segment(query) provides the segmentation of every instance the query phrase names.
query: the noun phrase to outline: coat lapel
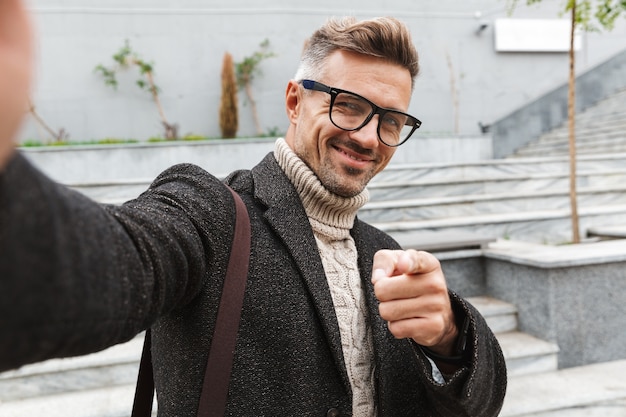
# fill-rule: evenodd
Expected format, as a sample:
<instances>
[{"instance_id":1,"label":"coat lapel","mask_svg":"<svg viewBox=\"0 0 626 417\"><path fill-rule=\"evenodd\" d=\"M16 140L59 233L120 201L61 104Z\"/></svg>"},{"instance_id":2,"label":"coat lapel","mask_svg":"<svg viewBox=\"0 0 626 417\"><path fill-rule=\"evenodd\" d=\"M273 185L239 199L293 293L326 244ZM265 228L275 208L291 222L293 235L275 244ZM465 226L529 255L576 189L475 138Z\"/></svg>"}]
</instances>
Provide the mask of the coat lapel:
<instances>
[{"instance_id":1,"label":"coat lapel","mask_svg":"<svg viewBox=\"0 0 626 417\"><path fill-rule=\"evenodd\" d=\"M265 215L267 221L284 243L298 267L300 276L308 290L312 299L336 363L348 392L350 387L341 344L340 333L332 298L314 236L304 208L295 189L271 154L268 154L263 161L252 170L254 185L255 198L264 203L267 208Z\"/></svg>"},{"instance_id":2,"label":"coat lapel","mask_svg":"<svg viewBox=\"0 0 626 417\"><path fill-rule=\"evenodd\" d=\"M384 248L397 249L398 247L391 244L375 244L372 240L372 232L371 227L356 219L351 233L358 251L358 258L359 270L367 302L369 318L368 318L372 331L376 361L379 364L383 363L386 356L389 355L388 348L393 345L393 337L388 330L387 324L380 316L378 308L379 302L374 293L373 285L371 281L371 277L374 255L379 249Z\"/></svg>"}]
</instances>

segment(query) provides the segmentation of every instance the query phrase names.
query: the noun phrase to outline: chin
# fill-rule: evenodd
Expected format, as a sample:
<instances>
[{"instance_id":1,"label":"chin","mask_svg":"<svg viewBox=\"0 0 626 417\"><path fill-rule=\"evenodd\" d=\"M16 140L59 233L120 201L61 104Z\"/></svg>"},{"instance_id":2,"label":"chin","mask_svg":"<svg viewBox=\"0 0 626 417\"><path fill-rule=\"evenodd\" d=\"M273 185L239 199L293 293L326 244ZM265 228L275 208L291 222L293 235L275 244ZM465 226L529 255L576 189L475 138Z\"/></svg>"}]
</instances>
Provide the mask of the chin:
<instances>
[{"instance_id":1,"label":"chin","mask_svg":"<svg viewBox=\"0 0 626 417\"><path fill-rule=\"evenodd\" d=\"M350 198L355 196L362 192L365 187L360 184L340 184L335 182L330 184L324 184L327 189L333 193L346 198Z\"/></svg>"}]
</instances>

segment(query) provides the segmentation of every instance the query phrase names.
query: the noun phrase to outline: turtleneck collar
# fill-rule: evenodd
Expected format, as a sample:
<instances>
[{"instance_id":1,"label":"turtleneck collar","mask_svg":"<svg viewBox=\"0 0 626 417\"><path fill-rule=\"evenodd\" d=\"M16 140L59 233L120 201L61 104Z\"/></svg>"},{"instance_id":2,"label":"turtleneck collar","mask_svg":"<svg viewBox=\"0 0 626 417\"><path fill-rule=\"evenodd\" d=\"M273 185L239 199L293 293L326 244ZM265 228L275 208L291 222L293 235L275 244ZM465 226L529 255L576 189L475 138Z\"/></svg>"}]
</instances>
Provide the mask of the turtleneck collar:
<instances>
[{"instance_id":1,"label":"turtleneck collar","mask_svg":"<svg viewBox=\"0 0 626 417\"><path fill-rule=\"evenodd\" d=\"M274 155L279 165L296 188L308 216L314 229L329 236L335 236L339 233L343 239L348 233L353 226L357 211L369 200L369 193L366 188L356 196L348 198L337 195L327 190L314 173L292 150L283 138L278 138L275 144Z\"/></svg>"}]
</instances>

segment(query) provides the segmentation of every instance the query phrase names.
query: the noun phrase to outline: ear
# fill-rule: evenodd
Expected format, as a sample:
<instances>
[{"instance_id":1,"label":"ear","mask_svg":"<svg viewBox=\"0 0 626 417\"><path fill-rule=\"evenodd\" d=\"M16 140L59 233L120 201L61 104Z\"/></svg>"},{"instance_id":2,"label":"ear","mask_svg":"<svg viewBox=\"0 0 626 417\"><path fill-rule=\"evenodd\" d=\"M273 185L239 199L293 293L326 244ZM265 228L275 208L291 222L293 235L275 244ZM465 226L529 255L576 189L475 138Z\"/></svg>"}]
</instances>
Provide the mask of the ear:
<instances>
[{"instance_id":1,"label":"ear","mask_svg":"<svg viewBox=\"0 0 626 417\"><path fill-rule=\"evenodd\" d=\"M301 96L301 90L299 85L296 81L292 80L288 83L286 90L286 100L285 98L286 111L288 118L292 124L296 124L299 113L299 107Z\"/></svg>"}]
</instances>

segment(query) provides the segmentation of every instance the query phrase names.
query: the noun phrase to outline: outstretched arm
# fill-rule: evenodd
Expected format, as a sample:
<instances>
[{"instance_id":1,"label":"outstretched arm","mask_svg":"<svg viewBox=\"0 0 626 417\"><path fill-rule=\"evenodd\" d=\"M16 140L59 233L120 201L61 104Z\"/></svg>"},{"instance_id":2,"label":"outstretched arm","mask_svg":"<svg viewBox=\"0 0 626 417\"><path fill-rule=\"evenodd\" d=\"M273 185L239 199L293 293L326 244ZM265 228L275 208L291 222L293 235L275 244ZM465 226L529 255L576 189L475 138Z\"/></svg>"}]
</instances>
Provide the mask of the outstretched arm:
<instances>
[{"instance_id":1,"label":"outstretched arm","mask_svg":"<svg viewBox=\"0 0 626 417\"><path fill-rule=\"evenodd\" d=\"M149 190L136 199L119 206L103 206L74 191L52 181L36 169L18 152L11 159L0 176L0 371L51 358L87 354L127 340L176 308L182 308L192 302L210 276L219 279L219 272L229 259L221 254L229 253L234 215L232 196L219 180L197 167L186 165L173 166L158 177ZM220 216L206 216L207 200Z\"/></svg>"},{"instance_id":2,"label":"outstretched arm","mask_svg":"<svg viewBox=\"0 0 626 417\"><path fill-rule=\"evenodd\" d=\"M0 171L2 171L14 150L14 137L26 112L31 81L32 63L31 29L28 16L23 3L19 0L1 0L0 5Z\"/></svg>"}]
</instances>

